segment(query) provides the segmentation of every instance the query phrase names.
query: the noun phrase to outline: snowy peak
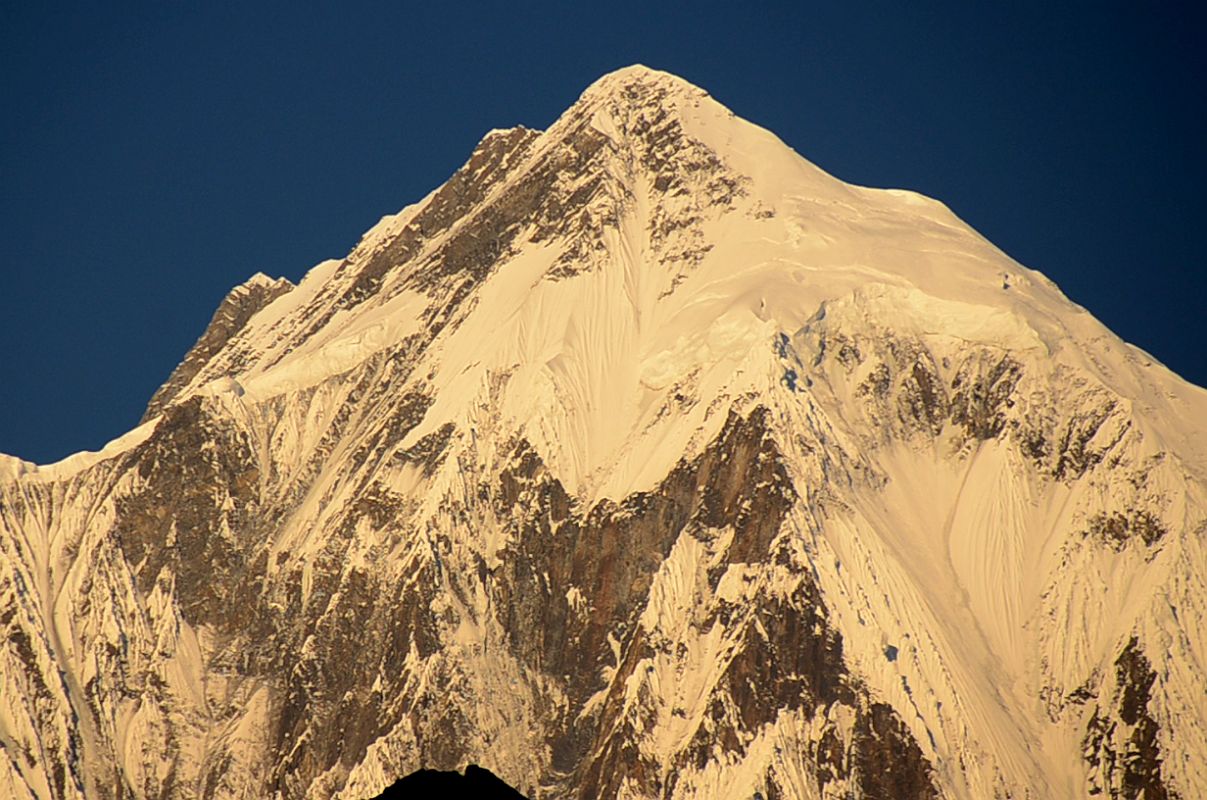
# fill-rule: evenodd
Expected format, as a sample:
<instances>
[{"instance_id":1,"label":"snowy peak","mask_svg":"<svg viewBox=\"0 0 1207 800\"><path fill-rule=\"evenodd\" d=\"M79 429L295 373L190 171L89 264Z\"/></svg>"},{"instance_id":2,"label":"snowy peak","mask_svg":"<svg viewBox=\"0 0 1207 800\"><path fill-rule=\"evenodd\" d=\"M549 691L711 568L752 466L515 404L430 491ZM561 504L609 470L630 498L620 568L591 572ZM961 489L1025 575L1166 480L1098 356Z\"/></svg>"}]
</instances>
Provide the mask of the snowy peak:
<instances>
[{"instance_id":1,"label":"snowy peak","mask_svg":"<svg viewBox=\"0 0 1207 800\"><path fill-rule=\"evenodd\" d=\"M905 191L865 189L844 184L801 158L774 135L739 118L689 82L636 65L601 77L545 133L521 127L489 131L452 177L426 198L375 226L343 261L316 269L288 299L239 326L216 322L147 413L209 387L223 392L231 379L260 398L319 384L385 353L405 350L435 381L421 391L443 395L412 437L430 434L445 424L466 425L477 394L492 375L514 374L505 391L537 447L574 491L628 492L664 475L678 456L674 446L650 460L637 440L655 433L682 445L703 420L702 409L735 389L721 380L761 370L775 336L797 337L821 316L856 313L863 324L1098 364L1109 356L1085 358L1068 341L1109 349L1111 335L1071 304L1045 278L1013 262L936 202ZM701 379L705 387L689 425L651 424L645 415ZM556 398L535 415L521 397L549 394ZM1122 376L1099 376L1109 385Z\"/></svg>"},{"instance_id":2,"label":"snowy peak","mask_svg":"<svg viewBox=\"0 0 1207 800\"><path fill-rule=\"evenodd\" d=\"M596 96L613 92L629 92L636 86L659 87L675 92L686 94L706 95L706 91L672 73L656 69L638 63L619 68L605 74L588 86L582 97Z\"/></svg>"},{"instance_id":3,"label":"snowy peak","mask_svg":"<svg viewBox=\"0 0 1207 800\"><path fill-rule=\"evenodd\" d=\"M359 329L356 317L379 316L387 304L408 306L425 338L434 338L490 275L525 252L543 251L552 255L543 276L555 280L598 269L625 251L649 263L638 268L663 270L671 284L708 251L700 223L729 211L750 182L726 166L715 148L688 133L688 126L731 125L732 115L690 84L667 74L633 66L606 76L595 84L545 133L521 127L490 131L451 179L421 202L375 226L337 267L303 283L306 290L295 295L290 313L261 318L260 324L243 331L244 319L226 304L215 317L215 325L151 404L148 419L174 398L181 399L221 378L272 369L327 340L347 339L336 328ZM241 321L238 327L222 320L233 314ZM695 108L694 124L683 114Z\"/></svg>"},{"instance_id":4,"label":"snowy peak","mask_svg":"<svg viewBox=\"0 0 1207 800\"><path fill-rule=\"evenodd\" d=\"M1189 386L1116 338L1042 276L1014 262L937 202L907 191L857 188L832 177L681 79L637 66L601 78L544 133L521 127L489 131L448 182L370 229L347 257L318 264L296 287L258 275L228 295L199 341L153 400L146 423L105 449L44 469L0 458L0 750L0 796L360 799L413 770L484 764L532 797L1017 797L1189 797L1207 794L1204 644L1207 640L1207 392Z\"/></svg>"},{"instance_id":5,"label":"snowy peak","mask_svg":"<svg viewBox=\"0 0 1207 800\"><path fill-rule=\"evenodd\" d=\"M590 85L567 112L567 116L578 115L585 111L593 111L602 107L614 113L623 109L631 113L656 107L659 114L681 115L688 107L710 97L707 92L677 76L640 65L632 65L607 74Z\"/></svg>"}]
</instances>

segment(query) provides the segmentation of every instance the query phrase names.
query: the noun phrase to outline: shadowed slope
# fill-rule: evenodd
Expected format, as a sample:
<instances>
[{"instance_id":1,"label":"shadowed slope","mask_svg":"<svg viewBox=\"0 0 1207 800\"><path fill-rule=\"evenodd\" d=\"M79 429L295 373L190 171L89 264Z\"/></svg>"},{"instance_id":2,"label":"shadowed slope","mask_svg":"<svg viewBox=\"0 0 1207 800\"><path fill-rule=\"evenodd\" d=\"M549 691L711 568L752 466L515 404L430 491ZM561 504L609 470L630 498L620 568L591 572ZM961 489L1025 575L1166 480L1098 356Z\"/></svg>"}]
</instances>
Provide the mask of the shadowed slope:
<instances>
[{"instance_id":1,"label":"shadowed slope","mask_svg":"<svg viewBox=\"0 0 1207 800\"><path fill-rule=\"evenodd\" d=\"M372 800L422 800L426 798L466 798L470 800L527 800L524 796L486 769L470 763L464 774L453 771L420 770L397 781Z\"/></svg>"}]
</instances>

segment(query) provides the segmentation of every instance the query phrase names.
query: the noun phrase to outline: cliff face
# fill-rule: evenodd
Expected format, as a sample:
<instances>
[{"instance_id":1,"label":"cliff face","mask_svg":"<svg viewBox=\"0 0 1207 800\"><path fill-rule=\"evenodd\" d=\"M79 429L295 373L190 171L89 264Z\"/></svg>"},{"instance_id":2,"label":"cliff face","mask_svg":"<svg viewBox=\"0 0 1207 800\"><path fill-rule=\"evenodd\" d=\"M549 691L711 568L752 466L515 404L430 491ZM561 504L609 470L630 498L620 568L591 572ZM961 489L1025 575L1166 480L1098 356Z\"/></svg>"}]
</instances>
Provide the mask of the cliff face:
<instances>
[{"instance_id":1,"label":"cliff face","mask_svg":"<svg viewBox=\"0 0 1207 800\"><path fill-rule=\"evenodd\" d=\"M151 405L143 424L102 451L42 467L6 462L0 482L0 796L119 798L369 798L412 771L484 765L530 797L1192 797L1207 793L1204 546L1207 512L1207 395L1117 339L1040 275L1011 261L936 202L907 192L865 189L838 182L677 77L633 67L602 78L547 131L492 131L445 186L370 230L346 259L320 264L296 287L257 278L235 291Z\"/></svg>"}]
</instances>

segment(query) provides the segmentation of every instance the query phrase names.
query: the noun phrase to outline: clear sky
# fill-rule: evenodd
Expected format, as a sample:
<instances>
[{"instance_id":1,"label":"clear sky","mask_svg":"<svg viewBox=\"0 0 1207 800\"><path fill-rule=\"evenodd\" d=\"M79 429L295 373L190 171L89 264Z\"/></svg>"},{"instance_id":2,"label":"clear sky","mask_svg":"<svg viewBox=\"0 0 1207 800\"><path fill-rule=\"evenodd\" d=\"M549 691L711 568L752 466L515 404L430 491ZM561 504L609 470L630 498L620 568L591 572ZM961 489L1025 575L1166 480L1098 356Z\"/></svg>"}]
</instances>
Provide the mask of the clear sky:
<instances>
[{"instance_id":1,"label":"clear sky","mask_svg":"<svg viewBox=\"0 0 1207 800\"><path fill-rule=\"evenodd\" d=\"M908 188L938 198L1017 260L1043 272L1113 329L1195 383L1207 384L1205 201L1204 66L1201 29L1189 3L625 3L92 3L85 5L5 2L0 7L0 451L44 463L103 443L133 427L150 396L196 339L227 290L257 271L297 280L312 264L345 254L364 230L446 180L490 127L546 127L600 74L636 62L673 72L704 88L737 113L772 130L804 156L844 180L865 185Z\"/></svg>"}]
</instances>

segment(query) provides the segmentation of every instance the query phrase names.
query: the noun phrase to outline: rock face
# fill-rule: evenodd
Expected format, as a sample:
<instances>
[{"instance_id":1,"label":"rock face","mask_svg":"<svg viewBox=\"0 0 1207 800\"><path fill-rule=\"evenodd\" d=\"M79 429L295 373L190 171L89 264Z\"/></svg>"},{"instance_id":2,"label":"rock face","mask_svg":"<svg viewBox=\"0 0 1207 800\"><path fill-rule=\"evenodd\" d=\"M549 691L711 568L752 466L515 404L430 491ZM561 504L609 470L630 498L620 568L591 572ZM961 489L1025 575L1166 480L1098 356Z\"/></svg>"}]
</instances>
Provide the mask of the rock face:
<instances>
[{"instance_id":1,"label":"rock face","mask_svg":"<svg viewBox=\"0 0 1207 800\"><path fill-rule=\"evenodd\" d=\"M258 277L233 292L149 407L143 425L104 449L46 466L0 462L0 798L370 798L411 772L484 765L530 798L780 798L1195 797L1207 795L1207 555L1207 396L1112 335L1039 274L1012 262L933 199L842 184L676 77L634 67L603 77L547 131L492 131L458 173L421 202L379 222L344 260L321 263L296 287Z\"/></svg>"}]
</instances>

